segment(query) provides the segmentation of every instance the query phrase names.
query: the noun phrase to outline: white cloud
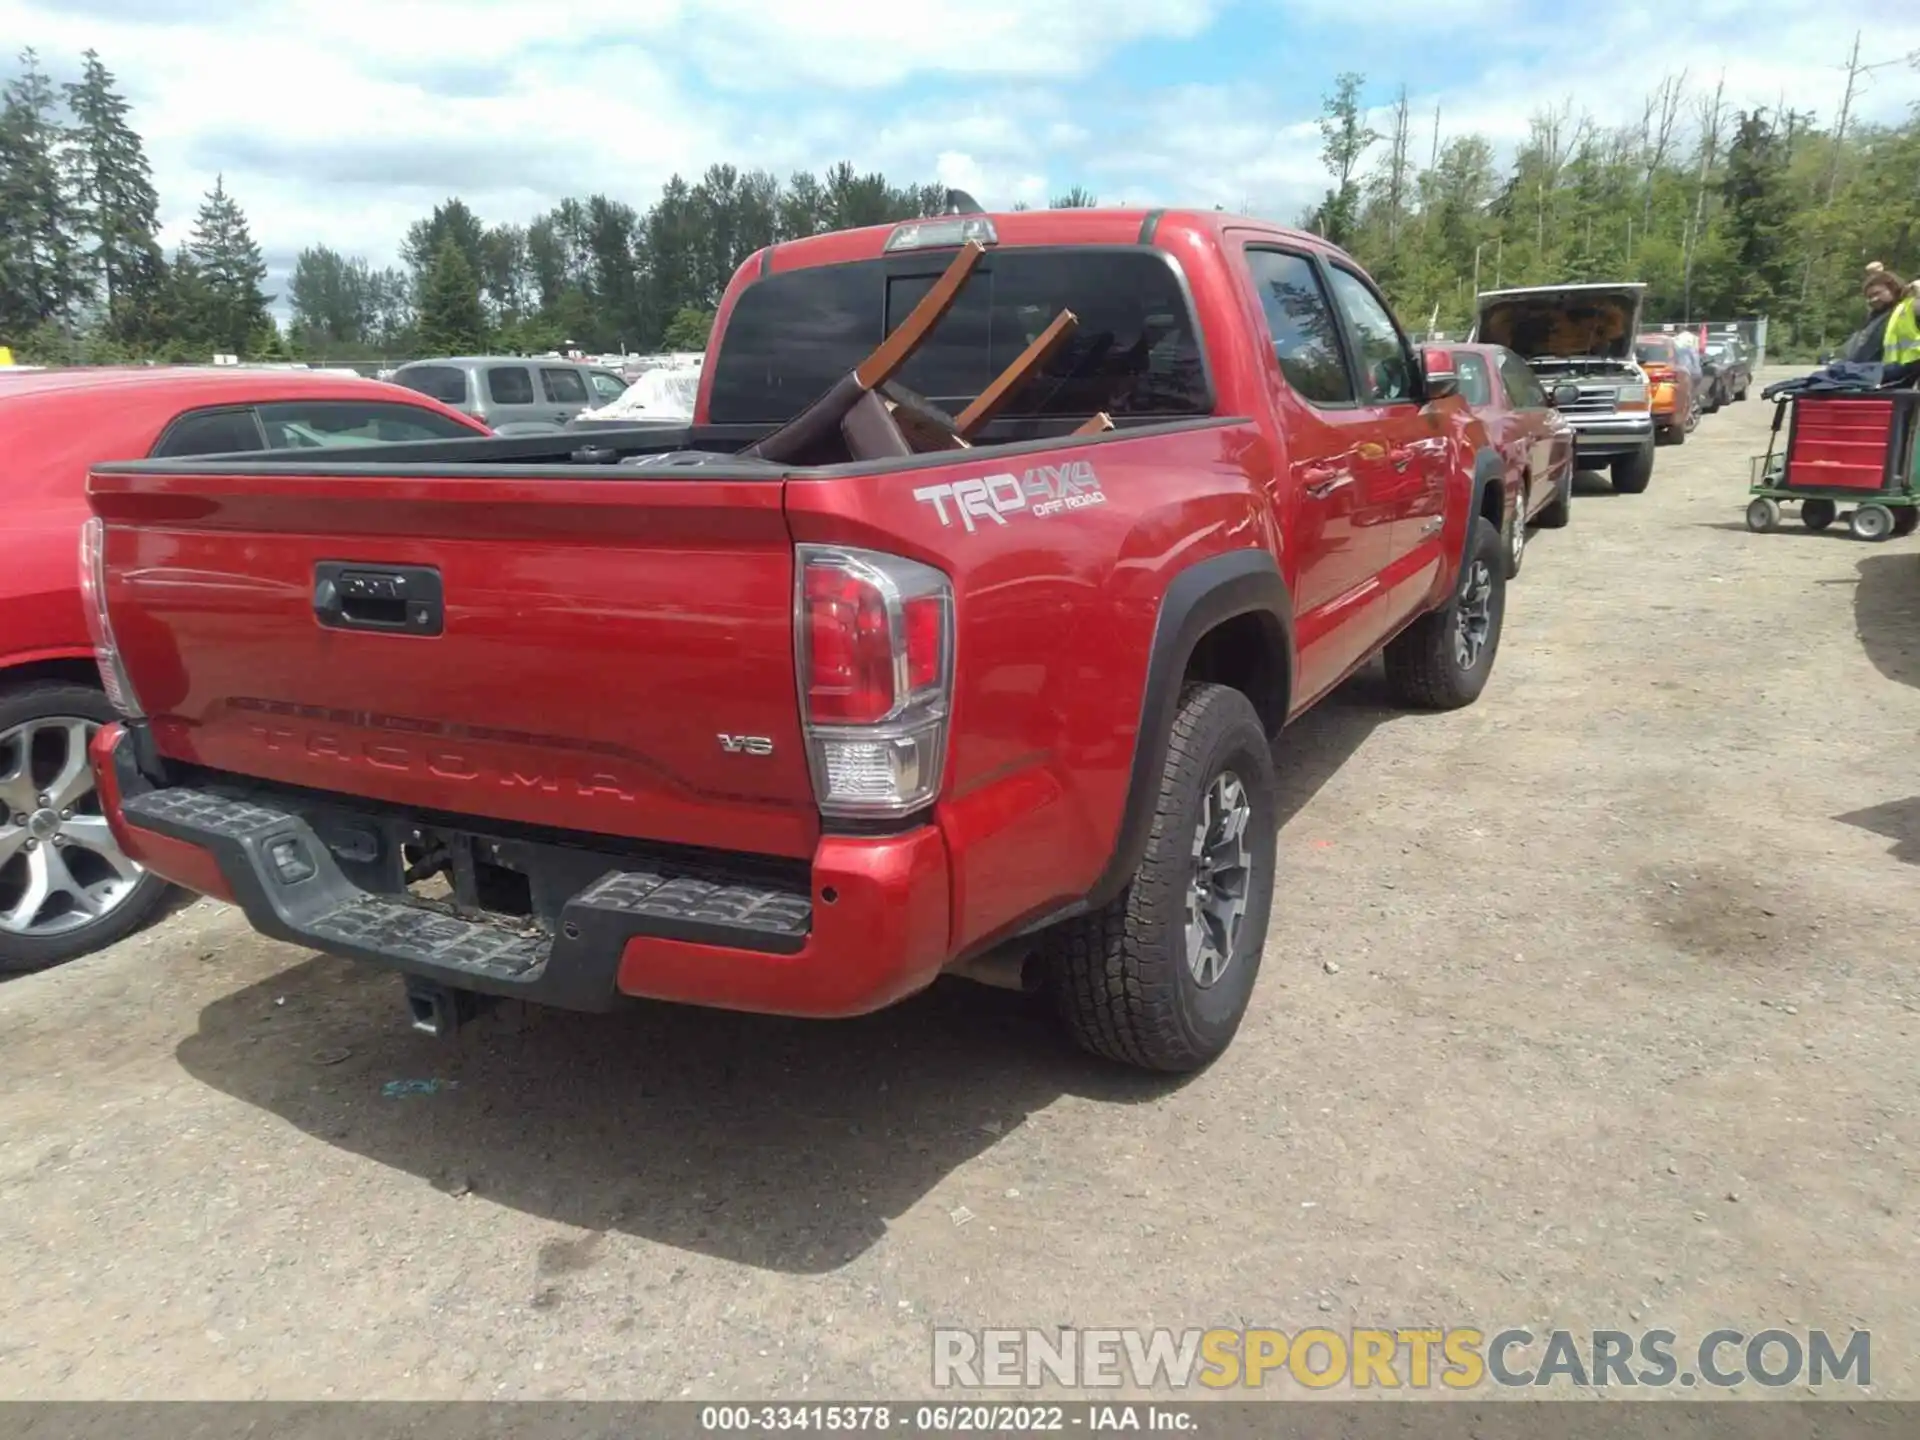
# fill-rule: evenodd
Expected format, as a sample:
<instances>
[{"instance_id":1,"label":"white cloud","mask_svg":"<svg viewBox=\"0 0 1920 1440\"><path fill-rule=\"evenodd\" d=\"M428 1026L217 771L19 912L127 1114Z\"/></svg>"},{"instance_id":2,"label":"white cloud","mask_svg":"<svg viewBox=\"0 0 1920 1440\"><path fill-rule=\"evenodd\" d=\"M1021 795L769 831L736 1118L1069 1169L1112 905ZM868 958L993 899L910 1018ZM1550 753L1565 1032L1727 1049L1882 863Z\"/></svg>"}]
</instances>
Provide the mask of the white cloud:
<instances>
[{"instance_id":1,"label":"white cloud","mask_svg":"<svg viewBox=\"0 0 1920 1440\"><path fill-rule=\"evenodd\" d=\"M1242 206L1289 219L1324 189L1314 113L1337 68L1367 68L1370 100L1408 76L1423 140L1436 102L1447 134L1476 128L1507 147L1524 136L1528 113L1566 98L1608 125L1637 119L1642 94L1667 70L1688 69L1692 86L1726 73L1729 105L1788 103L1832 117L1846 45L1861 27L1873 60L1920 49L1920 5L1907 0L1690 0L1685 6L1615 3L1600 11L1534 0L1272 0L1272 22L1220 0L922 0L911 8L832 0L779 4L764 0L172 0L0 0L0 34L69 73L83 48L97 47L131 99L154 164L170 240L184 234L199 196L222 169L267 252L283 265L300 246L320 242L385 263L408 223L454 192L490 220L526 219L566 195L602 191L644 206L674 171L695 175L716 160L783 173L843 159L902 178L940 177L991 204L1036 203L1076 182L1111 202ZM1864 120L1895 118L1920 95L1920 72L1894 65L1877 71L1855 107ZM1266 74L1266 56L1287 61L1284 78Z\"/></svg>"}]
</instances>

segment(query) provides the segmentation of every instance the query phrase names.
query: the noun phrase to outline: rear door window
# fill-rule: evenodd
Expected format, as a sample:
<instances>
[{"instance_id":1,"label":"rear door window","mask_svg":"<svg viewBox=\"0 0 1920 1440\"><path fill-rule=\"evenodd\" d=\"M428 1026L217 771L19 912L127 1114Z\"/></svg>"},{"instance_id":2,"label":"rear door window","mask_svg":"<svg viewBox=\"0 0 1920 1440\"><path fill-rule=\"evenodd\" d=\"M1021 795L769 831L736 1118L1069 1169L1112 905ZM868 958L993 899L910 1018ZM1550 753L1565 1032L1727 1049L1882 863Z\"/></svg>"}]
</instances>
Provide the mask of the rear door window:
<instances>
[{"instance_id":1,"label":"rear door window","mask_svg":"<svg viewBox=\"0 0 1920 1440\"><path fill-rule=\"evenodd\" d=\"M1184 287L1167 257L1149 249L1076 247L992 250L975 268L946 318L898 376L901 384L954 411L964 407L1065 309L1079 321L1067 339L1000 411L1002 418L1085 417L1104 410L1116 418L1189 416L1210 413L1212 401L1201 345ZM739 295L713 362L709 418L722 425L784 422L853 369L924 296L952 257L943 251L800 269L762 278Z\"/></svg>"},{"instance_id":2,"label":"rear door window","mask_svg":"<svg viewBox=\"0 0 1920 1440\"><path fill-rule=\"evenodd\" d=\"M170 425L151 453L158 458L199 456L262 450L267 447L254 410L248 407L228 407L185 413Z\"/></svg>"},{"instance_id":3,"label":"rear door window","mask_svg":"<svg viewBox=\"0 0 1920 1440\"><path fill-rule=\"evenodd\" d=\"M397 371L392 378L397 383L449 405L458 407L468 404L468 389L466 372L459 367L438 365L407 366Z\"/></svg>"},{"instance_id":4,"label":"rear door window","mask_svg":"<svg viewBox=\"0 0 1920 1440\"><path fill-rule=\"evenodd\" d=\"M477 431L447 416L414 406L384 402L336 401L302 401L265 404L256 407L269 449L331 448L444 439L477 438Z\"/></svg>"},{"instance_id":5,"label":"rear door window","mask_svg":"<svg viewBox=\"0 0 1920 1440\"><path fill-rule=\"evenodd\" d=\"M547 400L552 403L586 405L588 397L585 384L578 370L555 367L545 367L540 371Z\"/></svg>"},{"instance_id":6,"label":"rear door window","mask_svg":"<svg viewBox=\"0 0 1920 1440\"><path fill-rule=\"evenodd\" d=\"M1470 406L1480 407L1489 405L1493 399L1491 379L1485 359L1480 355L1469 352L1456 352L1455 361L1461 394Z\"/></svg>"},{"instance_id":7,"label":"rear door window","mask_svg":"<svg viewBox=\"0 0 1920 1440\"><path fill-rule=\"evenodd\" d=\"M527 366L490 366L486 373L489 399L493 405L530 405L536 402L531 372Z\"/></svg>"},{"instance_id":8,"label":"rear door window","mask_svg":"<svg viewBox=\"0 0 1920 1440\"><path fill-rule=\"evenodd\" d=\"M1354 397L1352 380L1344 360L1333 310L1313 264L1304 255L1256 248L1246 252L1245 260L1259 296L1278 364L1291 390L1312 405L1350 404Z\"/></svg>"}]
</instances>

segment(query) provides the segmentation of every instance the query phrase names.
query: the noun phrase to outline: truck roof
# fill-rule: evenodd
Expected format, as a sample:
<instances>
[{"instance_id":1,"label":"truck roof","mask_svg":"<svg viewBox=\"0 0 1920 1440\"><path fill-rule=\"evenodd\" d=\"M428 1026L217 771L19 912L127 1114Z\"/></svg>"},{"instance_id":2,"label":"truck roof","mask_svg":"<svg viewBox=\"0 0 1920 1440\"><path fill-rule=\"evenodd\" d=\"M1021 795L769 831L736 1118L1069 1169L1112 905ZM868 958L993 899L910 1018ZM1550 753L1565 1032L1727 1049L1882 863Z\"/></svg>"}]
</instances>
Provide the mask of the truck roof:
<instances>
[{"instance_id":1,"label":"truck roof","mask_svg":"<svg viewBox=\"0 0 1920 1440\"><path fill-rule=\"evenodd\" d=\"M1173 241L1179 234L1215 236L1228 229L1252 229L1301 245L1339 253L1338 248L1323 238L1266 220L1213 210L1132 207L990 212L968 216L927 216L928 221L973 218L991 223L999 246L1120 245ZM916 222L900 221L779 242L756 253L746 264L759 266L761 273L875 258L883 253L886 241L900 225Z\"/></svg>"}]
</instances>

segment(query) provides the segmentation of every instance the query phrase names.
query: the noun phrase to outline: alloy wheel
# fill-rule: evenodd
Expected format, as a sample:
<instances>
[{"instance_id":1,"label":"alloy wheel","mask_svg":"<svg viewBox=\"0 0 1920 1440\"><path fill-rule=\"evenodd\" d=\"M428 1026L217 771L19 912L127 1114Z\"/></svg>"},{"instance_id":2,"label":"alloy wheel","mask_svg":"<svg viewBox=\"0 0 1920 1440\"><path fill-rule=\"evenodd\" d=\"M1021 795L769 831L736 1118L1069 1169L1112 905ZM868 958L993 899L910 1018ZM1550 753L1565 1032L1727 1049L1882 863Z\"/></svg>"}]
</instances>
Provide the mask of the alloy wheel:
<instances>
[{"instance_id":1,"label":"alloy wheel","mask_svg":"<svg viewBox=\"0 0 1920 1440\"><path fill-rule=\"evenodd\" d=\"M1462 671L1474 669L1491 636L1493 615L1493 580L1491 570L1484 560L1475 560L1470 567L1461 591L1456 609L1455 659Z\"/></svg>"},{"instance_id":2,"label":"alloy wheel","mask_svg":"<svg viewBox=\"0 0 1920 1440\"><path fill-rule=\"evenodd\" d=\"M144 872L120 850L102 813L86 750L99 722L76 716L51 716L30 720L0 732L0 933L41 938L69 934L106 918L133 893Z\"/></svg>"},{"instance_id":3,"label":"alloy wheel","mask_svg":"<svg viewBox=\"0 0 1920 1440\"><path fill-rule=\"evenodd\" d=\"M1252 855L1246 832L1252 816L1252 806L1244 784L1233 771L1221 771L1206 790L1194 834L1186 910L1186 958L1191 975L1201 988L1210 988L1223 976L1233 959L1247 912L1252 871Z\"/></svg>"}]
</instances>

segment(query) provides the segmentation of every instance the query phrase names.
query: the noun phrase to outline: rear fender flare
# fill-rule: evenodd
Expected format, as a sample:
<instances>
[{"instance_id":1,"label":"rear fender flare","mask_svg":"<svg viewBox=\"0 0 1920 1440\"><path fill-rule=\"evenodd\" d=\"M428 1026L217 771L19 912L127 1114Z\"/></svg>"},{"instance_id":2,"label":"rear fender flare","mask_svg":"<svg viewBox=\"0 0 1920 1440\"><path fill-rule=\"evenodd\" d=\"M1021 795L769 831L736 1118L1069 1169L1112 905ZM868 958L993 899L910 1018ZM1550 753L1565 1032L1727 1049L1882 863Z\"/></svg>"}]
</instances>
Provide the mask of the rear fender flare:
<instances>
[{"instance_id":1,"label":"rear fender flare","mask_svg":"<svg viewBox=\"0 0 1920 1440\"><path fill-rule=\"evenodd\" d=\"M1174 576L1160 602L1150 649L1125 803L1115 844L1106 867L1083 901L1070 909L1073 914L1099 909L1115 898L1131 879L1146 849L1185 672L1202 637L1221 623L1249 613L1269 616L1277 623L1284 674L1280 713L1283 719L1293 688L1295 661L1292 600L1273 555L1264 549L1236 550L1198 563Z\"/></svg>"}]
</instances>

